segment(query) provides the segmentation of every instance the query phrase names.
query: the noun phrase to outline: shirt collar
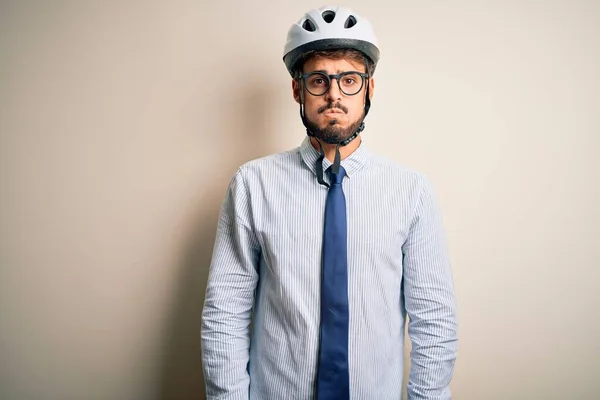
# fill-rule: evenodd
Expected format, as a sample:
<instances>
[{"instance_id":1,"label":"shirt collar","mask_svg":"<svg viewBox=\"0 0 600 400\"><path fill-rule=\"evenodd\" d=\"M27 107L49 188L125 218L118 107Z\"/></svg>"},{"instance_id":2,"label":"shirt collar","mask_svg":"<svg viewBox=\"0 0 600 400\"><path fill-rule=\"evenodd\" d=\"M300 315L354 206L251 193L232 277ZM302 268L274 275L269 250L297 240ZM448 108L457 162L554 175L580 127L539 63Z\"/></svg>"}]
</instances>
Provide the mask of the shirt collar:
<instances>
[{"instance_id":1,"label":"shirt collar","mask_svg":"<svg viewBox=\"0 0 600 400\"><path fill-rule=\"evenodd\" d=\"M358 137L361 142L358 148L354 150L351 154L341 161L341 166L345 169L347 177L350 178L364 167L369 162L369 153L364 144L362 138ZM303 160L307 167L316 175L316 163L321 153L312 146L309 136L306 136L300 146L300 153ZM322 163L323 167L323 171L325 171L333 164L326 158L324 158Z\"/></svg>"}]
</instances>

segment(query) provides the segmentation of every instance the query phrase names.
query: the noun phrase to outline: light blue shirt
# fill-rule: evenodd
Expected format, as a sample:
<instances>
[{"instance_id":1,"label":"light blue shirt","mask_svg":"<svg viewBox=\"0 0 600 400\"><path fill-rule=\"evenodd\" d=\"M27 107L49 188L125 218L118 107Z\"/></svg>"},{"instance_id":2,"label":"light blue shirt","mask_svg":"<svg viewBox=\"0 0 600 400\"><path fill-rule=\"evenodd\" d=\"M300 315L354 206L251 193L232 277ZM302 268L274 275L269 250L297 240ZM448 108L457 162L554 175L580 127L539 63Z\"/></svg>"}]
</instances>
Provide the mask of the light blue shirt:
<instances>
[{"instance_id":1,"label":"light blue shirt","mask_svg":"<svg viewBox=\"0 0 600 400\"><path fill-rule=\"evenodd\" d=\"M251 161L241 166L231 181L220 214L202 316L202 357L208 399L273 400L314 399L319 345L321 259L324 212L328 188L316 182L315 164L319 155L307 137L298 148ZM352 399L399 400L402 394L405 323L412 343L410 378L407 385L409 399L451 399L450 384L457 352L457 318L452 275L441 214L432 187L423 175L368 151L363 143L341 163L347 173L342 185L347 203L348 247L349 344L350 391ZM323 170L332 164L324 158Z\"/></svg>"}]
</instances>

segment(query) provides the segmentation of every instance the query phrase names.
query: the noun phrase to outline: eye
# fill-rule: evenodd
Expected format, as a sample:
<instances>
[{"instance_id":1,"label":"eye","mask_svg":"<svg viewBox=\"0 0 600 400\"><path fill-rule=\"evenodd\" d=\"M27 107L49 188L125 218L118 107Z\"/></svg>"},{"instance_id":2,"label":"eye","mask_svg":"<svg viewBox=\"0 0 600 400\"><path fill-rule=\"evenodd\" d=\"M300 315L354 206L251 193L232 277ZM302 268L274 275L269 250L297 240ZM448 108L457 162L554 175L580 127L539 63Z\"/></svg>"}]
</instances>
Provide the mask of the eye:
<instances>
[{"instance_id":1,"label":"eye","mask_svg":"<svg viewBox=\"0 0 600 400\"><path fill-rule=\"evenodd\" d=\"M356 81L354 78L350 77L346 77L344 80L344 83L347 85L351 85L357 82Z\"/></svg>"}]
</instances>

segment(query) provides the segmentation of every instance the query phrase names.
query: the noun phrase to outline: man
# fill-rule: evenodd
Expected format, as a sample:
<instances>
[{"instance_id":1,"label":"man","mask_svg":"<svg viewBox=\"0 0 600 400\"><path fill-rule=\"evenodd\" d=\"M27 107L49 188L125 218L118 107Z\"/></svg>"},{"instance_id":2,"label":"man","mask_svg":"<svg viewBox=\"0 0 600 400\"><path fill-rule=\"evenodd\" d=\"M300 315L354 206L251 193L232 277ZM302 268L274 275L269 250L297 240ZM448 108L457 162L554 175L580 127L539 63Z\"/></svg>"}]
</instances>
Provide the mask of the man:
<instances>
[{"instance_id":1,"label":"man","mask_svg":"<svg viewBox=\"0 0 600 400\"><path fill-rule=\"evenodd\" d=\"M298 148L248 162L239 168L231 182L220 215L202 319L203 363L208 399L270 400L299 399L338 400L350 399L399 400L402 393L404 328L408 314L408 333L412 342L410 379L407 384L409 399L451 399L449 386L456 356L457 328L453 282L440 214L430 183L421 175L367 151L360 137L374 91L373 73L380 55L370 22L342 6L309 11L289 32L283 59L293 79L292 90L308 135Z\"/></svg>"}]
</instances>

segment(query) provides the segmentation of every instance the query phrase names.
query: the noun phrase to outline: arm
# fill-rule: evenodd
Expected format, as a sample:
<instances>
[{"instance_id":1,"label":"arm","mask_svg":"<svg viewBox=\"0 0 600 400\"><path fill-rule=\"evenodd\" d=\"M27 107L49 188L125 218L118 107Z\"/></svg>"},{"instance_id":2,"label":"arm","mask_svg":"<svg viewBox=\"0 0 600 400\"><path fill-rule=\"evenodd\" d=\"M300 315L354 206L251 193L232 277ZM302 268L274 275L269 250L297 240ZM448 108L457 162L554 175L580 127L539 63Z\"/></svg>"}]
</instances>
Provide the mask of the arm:
<instances>
[{"instance_id":1,"label":"arm","mask_svg":"<svg viewBox=\"0 0 600 400\"><path fill-rule=\"evenodd\" d=\"M448 400L452 398L449 386L453 373L457 349L457 324L452 272L445 240L442 219L433 191L427 180L423 179L408 238L403 246L404 268L404 298L406 310L409 317L408 332L412 343L410 376L407 388L409 400Z\"/></svg>"},{"instance_id":2,"label":"arm","mask_svg":"<svg viewBox=\"0 0 600 400\"><path fill-rule=\"evenodd\" d=\"M247 371L247 365L249 358L249 327L254 299L254 293L258 280L258 265L260 249L252 228L247 192L240 170L231 182L221 209L207 285L202 317L201 341L202 345L202 361L208 399L229 400L238 399L249 400L249 377Z\"/></svg>"}]
</instances>

